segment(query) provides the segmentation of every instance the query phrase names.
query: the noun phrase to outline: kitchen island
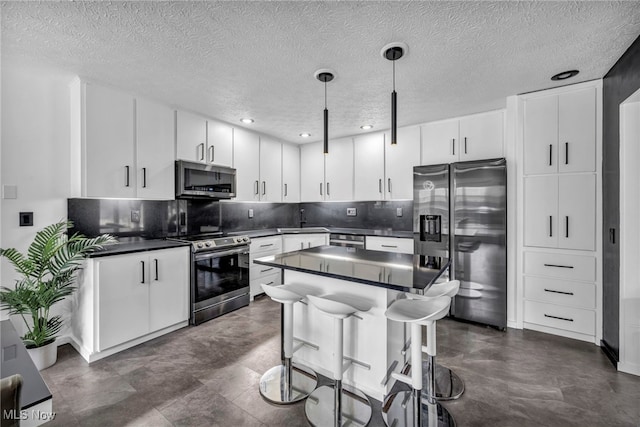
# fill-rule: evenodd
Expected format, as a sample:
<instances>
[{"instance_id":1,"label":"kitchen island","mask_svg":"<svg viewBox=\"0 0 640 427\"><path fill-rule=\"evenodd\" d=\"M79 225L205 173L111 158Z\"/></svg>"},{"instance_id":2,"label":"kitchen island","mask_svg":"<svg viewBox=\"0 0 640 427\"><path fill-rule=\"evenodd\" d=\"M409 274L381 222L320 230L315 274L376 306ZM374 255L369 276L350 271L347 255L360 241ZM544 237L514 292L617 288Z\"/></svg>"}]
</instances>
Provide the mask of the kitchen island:
<instances>
[{"instance_id":1,"label":"kitchen island","mask_svg":"<svg viewBox=\"0 0 640 427\"><path fill-rule=\"evenodd\" d=\"M338 294L361 299L372 306L371 310L345 319L344 346L345 359L353 362L344 375L344 383L354 386L375 399L381 400L393 384L388 380L391 370L399 372L408 360L408 352L403 351L406 347L409 336L403 324L386 320L384 314L387 308L394 300L404 297L404 292L422 294L431 285L448 279L448 268L450 263L447 258L371 251L357 248L323 246L314 248L284 253L256 259L255 263L282 269L283 283L303 283L314 289L319 294ZM294 338L297 343L306 343L293 355L293 360L309 367L322 375L331 377L331 364L333 352L333 331L331 319L310 305L294 304Z\"/></svg>"}]
</instances>

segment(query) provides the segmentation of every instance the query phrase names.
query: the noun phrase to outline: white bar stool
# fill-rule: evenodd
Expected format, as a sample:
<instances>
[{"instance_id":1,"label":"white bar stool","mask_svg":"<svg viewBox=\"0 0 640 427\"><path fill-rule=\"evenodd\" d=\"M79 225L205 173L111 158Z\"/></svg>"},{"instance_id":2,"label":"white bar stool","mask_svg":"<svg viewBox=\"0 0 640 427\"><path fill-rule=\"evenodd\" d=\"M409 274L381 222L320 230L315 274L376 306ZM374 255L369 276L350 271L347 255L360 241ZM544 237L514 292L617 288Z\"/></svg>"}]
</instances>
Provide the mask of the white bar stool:
<instances>
[{"instance_id":1,"label":"white bar stool","mask_svg":"<svg viewBox=\"0 0 640 427\"><path fill-rule=\"evenodd\" d=\"M351 359L344 365L343 339L344 335L343 326L344 319L353 315L358 312L367 312L372 306L349 296L332 294L319 297L311 295L307 296L309 302L319 310L334 318L333 391L331 386L322 386L316 389L309 397L305 403L305 414L310 425L323 427L328 426L340 427L344 425L365 426L370 422L372 410L370 402L366 395L359 390L347 385L342 386L343 372L351 366Z\"/></svg>"},{"instance_id":2,"label":"white bar stool","mask_svg":"<svg viewBox=\"0 0 640 427\"><path fill-rule=\"evenodd\" d=\"M282 332L284 344L284 364L272 367L262 375L260 382L260 393L267 401L277 404L290 404L298 402L306 398L317 386L317 374L310 369L298 364L293 364L291 360L293 353L293 304L305 299L304 293L310 292L307 286L293 283L277 286L261 284L265 293L275 301L283 304L283 328Z\"/></svg>"},{"instance_id":3,"label":"white bar stool","mask_svg":"<svg viewBox=\"0 0 640 427\"><path fill-rule=\"evenodd\" d=\"M429 357L423 363L423 372L429 372L429 363L435 363L435 395L437 400L442 401L458 399L464 392L465 386L463 380L454 372L450 369L435 362L435 357ZM460 288L460 284L459 279L447 282L435 283L422 295L412 294L407 294L410 299L423 299L436 298L442 296L448 296L452 298L457 294ZM429 386L423 389L423 396L425 399L430 391Z\"/></svg>"},{"instance_id":4,"label":"white bar stool","mask_svg":"<svg viewBox=\"0 0 640 427\"><path fill-rule=\"evenodd\" d=\"M448 411L437 401L433 393L429 393L424 401L422 397L423 380L422 365L422 352L425 351L431 358L436 356L436 321L445 317L450 308L451 300L450 296L441 296L436 298L426 299L405 299L394 301L384 314L390 320L411 324L411 376L392 372L392 377L411 386L412 390L399 392L388 395L384 400L382 413L386 426L396 425L409 427L435 426L456 426L455 421ZM428 373L428 381L431 390L435 390L435 364L431 364ZM422 344L422 325L427 326L427 345L425 349Z\"/></svg>"}]
</instances>

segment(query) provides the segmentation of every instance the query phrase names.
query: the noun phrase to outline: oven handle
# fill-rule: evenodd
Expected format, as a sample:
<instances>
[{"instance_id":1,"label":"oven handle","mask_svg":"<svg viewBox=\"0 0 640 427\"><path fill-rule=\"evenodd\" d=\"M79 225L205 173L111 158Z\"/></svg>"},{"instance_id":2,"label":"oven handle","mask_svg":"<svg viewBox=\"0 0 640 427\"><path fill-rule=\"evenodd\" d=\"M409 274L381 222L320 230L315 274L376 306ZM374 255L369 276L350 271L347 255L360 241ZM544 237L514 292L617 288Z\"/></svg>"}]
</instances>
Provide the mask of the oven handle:
<instances>
[{"instance_id":1,"label":"oven handle","mask_svg":"<svg viewBox=\"0 0 640 427\"><path fill-rule=\"evenodd\" d=\"M247 245L245 247L234 249L223 251L214 251L210 252L198 253L194 254L195 260L214 258L231 255L238 254L249 254L249 249Z\"/></svg>"}]
</instances>

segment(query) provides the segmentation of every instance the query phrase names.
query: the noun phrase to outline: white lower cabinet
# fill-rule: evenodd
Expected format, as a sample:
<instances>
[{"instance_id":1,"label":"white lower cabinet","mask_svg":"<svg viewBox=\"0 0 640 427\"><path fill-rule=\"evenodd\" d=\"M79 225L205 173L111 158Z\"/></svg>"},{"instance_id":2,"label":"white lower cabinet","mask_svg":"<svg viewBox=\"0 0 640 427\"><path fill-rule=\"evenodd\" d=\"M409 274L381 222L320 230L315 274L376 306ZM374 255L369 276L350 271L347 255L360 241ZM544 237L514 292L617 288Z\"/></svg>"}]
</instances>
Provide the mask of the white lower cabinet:
<instances>
[{"instance_id":1,"label":"white lower cabinet","mask_svg":"<svg viewBox=\"0 0 640 427\"><path fill-rule=\"evenodd\" d=\"M254 259L278 254L282 252L282 236L278 235L251 239L250 250L250 298L252 302L256 295L262 294L263 290L260 284L279 285L281 282L281 270L277 268L252 263Z\"/></svg>"},{"instance_id":2,"label":"white lower cabinet","mask_svg":"<svg viewBox=\"0 0 640 427\"><path fill-rule=\"evenodd\" d=\"M365 241L367 250L373 250L397 253L414 254L414 239L390 237L367 236Z\"/></svg>"},{"instance_id":3,"label":"white lower cabinet","mask_svg":"<svg viewBox=\"0 0 640 427\"><path fill-rule=\"evenodd\" d=\"M291 234L283 236L283 252L288 252L320 246L328 245L329 237L329 233L310 233L308 234Z\"/></svg>"},{"instance_id":4,"label":"white lower cabinet","mask_svg":"<svg viewBox=\"0 0 640 427\"><path fill-rule=\"evenodd\" d=\"M528 328L592 342L596 340L597 297L596 274L596 257L589 255L579 255L566 253L534 251L524 252L524 325Z\"/></svg>"},{"instance_id":5,"label":"white lower cabinet","mask_svg":"<svg viewBox=\"0 0 640 427\"><path fill-rule=\"evenodd\" d=\"M80 285L75 300L74 315L72 321L72 336L81 354L87 361L91 362L188 324L189 312L190 253L188 246L137 253L90 258L85 269L80 277Z\"/></svg>"}]
</instances>

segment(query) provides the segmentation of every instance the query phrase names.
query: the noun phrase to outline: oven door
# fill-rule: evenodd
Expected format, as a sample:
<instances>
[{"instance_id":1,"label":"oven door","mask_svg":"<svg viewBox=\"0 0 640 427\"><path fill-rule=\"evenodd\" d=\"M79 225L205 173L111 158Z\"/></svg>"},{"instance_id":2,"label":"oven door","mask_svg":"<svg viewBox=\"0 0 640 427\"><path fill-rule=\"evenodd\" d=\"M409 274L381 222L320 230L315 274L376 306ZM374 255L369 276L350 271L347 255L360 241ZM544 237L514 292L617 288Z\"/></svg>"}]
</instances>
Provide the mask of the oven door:
<instances>
[{"instance_id":1,"label":"oven door","mask_svg":"<svg viewBox=\"0 0 640 427\"><path fill-rule=\"evenodd\" d=\"M249 249L247 245L243 247L224 251L217 251L198 253L193 254L194 263L192 273L193 277L192 296L193 310L197 311L233 298L249 293Z\"/></svg>"}]
</instances>

